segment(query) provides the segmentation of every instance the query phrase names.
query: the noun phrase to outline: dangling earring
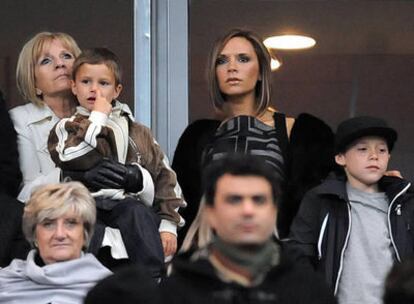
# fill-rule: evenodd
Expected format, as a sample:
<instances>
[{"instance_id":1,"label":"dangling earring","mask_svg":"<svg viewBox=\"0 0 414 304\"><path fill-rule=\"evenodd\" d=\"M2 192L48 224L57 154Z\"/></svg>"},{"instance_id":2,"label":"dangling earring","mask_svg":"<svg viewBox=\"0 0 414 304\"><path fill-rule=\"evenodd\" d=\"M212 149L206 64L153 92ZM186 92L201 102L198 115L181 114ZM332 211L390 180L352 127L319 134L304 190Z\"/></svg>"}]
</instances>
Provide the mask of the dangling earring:
<instances>
[{"instance_id":1,"label":"dangling earring","mask_svg":"<svg viewBox=\"0 0 414 304\"><path fill-rule=\"evenodd\" d=\"M42 91L40 89L36 88L35 91L36 89L36 94L37 96L41 96L42 95Z\"/></svg>"},{"instance_id":2,"label":"dangling earring","mask_svg":"<svg viewBox=\"0 0 414 304\"><path fill-rule=\"evenodd\" d=\"M38 248L38 244L37 240L34 240L33 243L36 248Z\"/></svg>"}]
</instances>

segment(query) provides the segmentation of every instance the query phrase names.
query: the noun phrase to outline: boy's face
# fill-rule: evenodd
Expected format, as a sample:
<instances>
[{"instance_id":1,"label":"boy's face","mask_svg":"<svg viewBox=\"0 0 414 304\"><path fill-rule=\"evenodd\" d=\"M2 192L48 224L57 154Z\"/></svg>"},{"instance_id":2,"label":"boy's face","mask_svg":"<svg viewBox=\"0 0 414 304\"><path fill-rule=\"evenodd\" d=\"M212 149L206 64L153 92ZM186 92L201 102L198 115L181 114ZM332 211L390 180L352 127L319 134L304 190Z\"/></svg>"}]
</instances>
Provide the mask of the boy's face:
<instances>
[{"instance_id":1,"label":"boy's face","mask_svg":"<svg viewBox=\"0 0 414 304\"><path fill-rule=\"evenodd\" d=\"M107 102L111 103L112 100L117 98L122 90L122 86L120 84L116 85L114 73L104 64L85 64L81 65L76 74L75 78L72 82L72 91L74 95L76 95L80 105L92 112L99 91L100 92L99 96L105 98Z\"/></svg>"},{"instance_id":2,"label":"boy's face","mask_svg":"<svg viewBox=\"0 0 414 304\"><path fill-rule=\"evenodd\" d=\"M356 140L348 149L346 152L338 154L335 157L336 163L344 167L349 183L355 188L364 191L373 192L378 190L377 183L387 170L388 163L390 156L386 142L383 138L374 136L367 136Z\"/></svg>"}]
</instances>

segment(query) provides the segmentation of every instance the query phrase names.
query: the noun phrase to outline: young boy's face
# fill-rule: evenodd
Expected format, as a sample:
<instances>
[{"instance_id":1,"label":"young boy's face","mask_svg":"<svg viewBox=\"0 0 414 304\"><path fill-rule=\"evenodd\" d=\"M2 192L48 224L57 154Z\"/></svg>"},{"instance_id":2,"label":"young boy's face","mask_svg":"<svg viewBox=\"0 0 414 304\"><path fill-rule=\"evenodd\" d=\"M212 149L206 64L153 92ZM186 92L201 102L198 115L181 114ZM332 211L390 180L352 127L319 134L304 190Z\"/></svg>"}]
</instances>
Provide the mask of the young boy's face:
<instances>
[{"instance_id":1,"label":"young boy's face","mask_svg":"<svg viewBox=\"0 0 414 304\"><path fill-rule=\"evenodd\" d=\"M349 182L353 187L363 191L378 191L377 183L386 171L390 157L387 144L383 138L374 136L367 136L356 140L347 150L346 152L338 154L335 157L337 164L343 166Z\"/></svg>"},{"instance_id":2,"label":"young boy's face","mask_svg":"<svg viewBox=\"0 0 414 304\"><path fill-rule=\"evenodd\" d=\"M77 98L81 106L91 111L94 109L94 106L98 93L110 103L119 96L122 89L120 84L116 85L114 73L104 64L85 64L81 65L76 74L75 78L72 82L72 91Z\"/></svg>"}]
</instances>

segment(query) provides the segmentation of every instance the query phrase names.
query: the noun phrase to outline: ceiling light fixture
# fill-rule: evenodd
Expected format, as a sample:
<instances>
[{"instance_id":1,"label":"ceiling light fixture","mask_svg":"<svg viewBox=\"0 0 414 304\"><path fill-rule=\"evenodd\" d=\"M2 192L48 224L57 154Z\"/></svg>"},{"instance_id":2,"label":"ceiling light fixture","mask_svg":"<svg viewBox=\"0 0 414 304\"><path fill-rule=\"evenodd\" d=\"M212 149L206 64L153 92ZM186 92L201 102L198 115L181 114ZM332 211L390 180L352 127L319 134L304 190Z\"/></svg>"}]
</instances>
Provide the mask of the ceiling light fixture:
<instances>
[{"instance_id":1,"label":"ceiling light fixture","mask_svg":"<svg viewBox=\"0 0 414 304\"><path fill-rule=\"evenodd\" d=\"M281 61L276 58L271 58L271 70L274 71L278 69L279 69L282 64Z\"/></svg>"},{"instance_id":2,"label":"ceiling light fixture","mask_svg":"<svg viewBox=\"0 0 414 304\"><path fill-rule=\"evenodd\" d=\"M272 49L287 50L293 50L304 49L313 47L316 43L315 39L307 36L297 35L280 35L278 36L272 36L264 40L265 46Z\"/></svg>"}]
</instances>

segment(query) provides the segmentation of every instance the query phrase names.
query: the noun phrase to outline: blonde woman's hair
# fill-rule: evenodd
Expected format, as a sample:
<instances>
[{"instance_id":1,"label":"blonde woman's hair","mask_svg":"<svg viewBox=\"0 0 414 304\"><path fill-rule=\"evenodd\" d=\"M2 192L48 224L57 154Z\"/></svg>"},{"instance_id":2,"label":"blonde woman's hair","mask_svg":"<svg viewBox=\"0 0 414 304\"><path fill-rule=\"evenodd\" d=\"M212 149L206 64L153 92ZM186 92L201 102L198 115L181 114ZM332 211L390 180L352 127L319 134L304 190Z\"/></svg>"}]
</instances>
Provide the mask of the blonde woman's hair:
<instances>
[{"instance_id":1,"label":"blonde woman's hair","mask_svg":"<svg viewBox=\"0 0 414 304\"><path fill-rule=\"evenodd\" d=\"M28 41L26 43L23 47L19 55L16 71L16 79L17 87L24 100L29 101L38 106L42 106L44 103L41 95L36 95L35 67L45 44L58 39L68 51L70 51L75 58L80 54L80 50L75 40L69 35L65 33L55 32L40 32Z\"/></svg>"},{"instance_id":2,"label":"blonde woman's hair","mask_svg":"<svg viewBox=\"0 0 414 304\"><path fill-rule=\"evenodd\" d=\"M251 31L240 29L233 29L216 41L216 42L209 56L207 72L209 93L214 106L217 111L223 110L224 103L226 102L224 94L220 90L216 74L217 60L221 52L225 46L232 38L239 37L244 38L251 43L258 58L259 69L260 73L260 80L257 82L256 87L255 96L256 114L260 115L264 113L270 104L271 86L271 70L270 63L271 57L266 47L263 43L261 37Z\"/></svg>"},{"instance_id":3,"label":"blonde woman's hair","mask_svg":"<svg viewBox=\"0 0 414 304\"><path fill-rule=\"evenodd\" d=\"M60 217L69 212L73 212L82 219L84 227L84 237L85 241L84 248L88 246L93 233L96 220L96 210L95 201L85 186L79 182L66 182L68 183L50 184L42 186L33 193L30 198L24 209L22 228L26 238L33 246L35 239L36 226L46 219L55 219Z\"/></svg>"},{"instance_id":4,"label":"blonde woman's hair","mask_svg":"<svg viewBox=\"0 0 414 304\"><path fill-rule=\"evenodd\" d=\"M209 224L206 217L205 208L206 208L205 197L203 196L201 200L197 214L194 220L190 226L181 246L180 252L185 252L191 249L198 249L203 248L209 244L212 240L214 235L213 230Z\"/></svg>"}]
</instances>

